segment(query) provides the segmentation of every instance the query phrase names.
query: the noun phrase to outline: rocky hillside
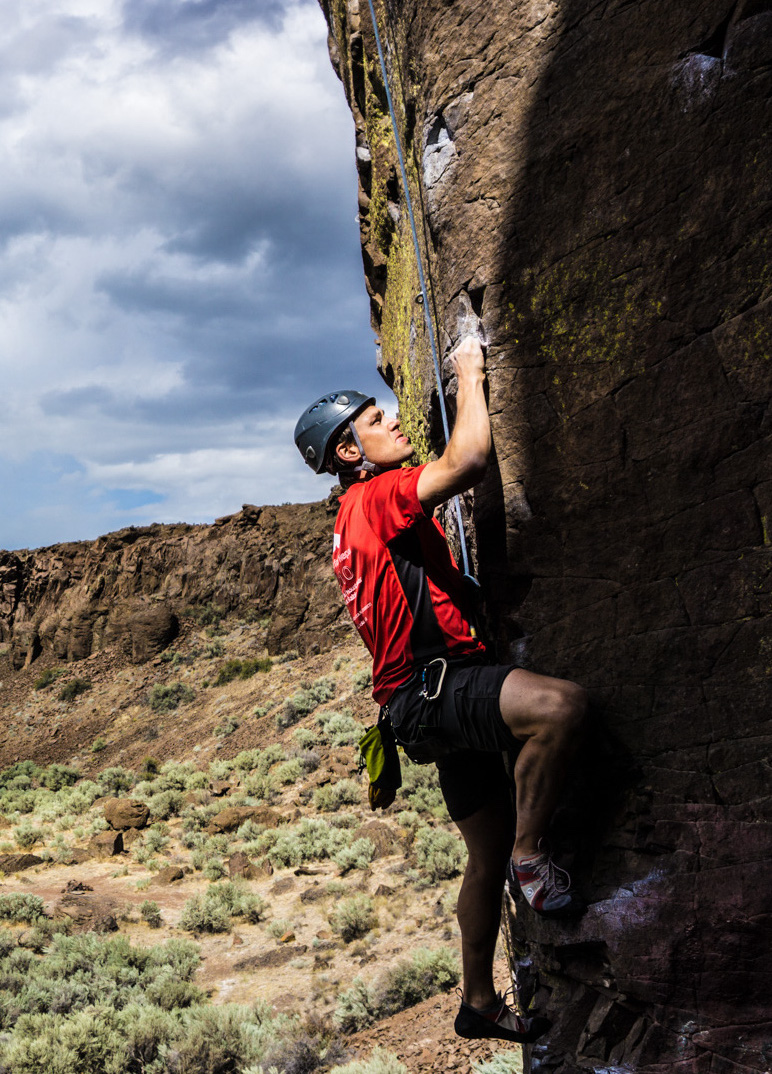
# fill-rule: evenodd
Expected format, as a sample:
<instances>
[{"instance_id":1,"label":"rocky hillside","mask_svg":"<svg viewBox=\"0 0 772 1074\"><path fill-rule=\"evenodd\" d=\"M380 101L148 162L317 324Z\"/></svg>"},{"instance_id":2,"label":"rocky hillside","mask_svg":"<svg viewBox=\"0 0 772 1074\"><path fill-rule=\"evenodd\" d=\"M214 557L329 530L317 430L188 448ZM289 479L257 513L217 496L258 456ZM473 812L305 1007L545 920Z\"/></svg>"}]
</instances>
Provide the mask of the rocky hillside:
<instances>
[{"instance_id":1,"label":"rocky hillside","mask_svg":"<svg viewBox=\"0 0 772 1074\"><path fill-rule=\"evenodd\" d=\"M299 655L295 634L277 649L275 621L246 602L227 614L225 586L200 589L204 603L179 605L177 635L163 651L144 660L121 637L74 661L62 660L46 645L27 668L0 662L0 1066L10 1074L41 1074L53 1068L108 1072L195 1070L200 1074L275 1068L288 1074L344 1068L345 1074L470 1074L474 1060L485 1074L513 1073L518 1050L454 1038L459 933L453 912L465 852L444 810L433 769L407 765L399 798L385 814L372 815L357 765L356 741L377 714L369 690L369 659L358 638L345 632L331 648ZM209 529L173 527L139 535L145 562L171 562L164 541L210 533L203 552L218 562L217 538L239 523ZM90 574L69 545L65 551L71 576ZM348 1060L367 1059L378 1046L390 1057L349 1068ZM509 984L508 966L500 956L497 969L500 986ZM314 504L305 512L323 528L324 508ZM105 563L97 548L121 539L111 538L82 550ZM157 590L179 592L180 580L171 585L160 575ZM306 550L314 547L314 534L294 533ZM38 570L39 592L49 590ZM500 1050L499 1065L485 1068Z\"/></svg>"},{"instance_id":2,"label":"rocky hillside","mask_svg":"<svg viewBox=\"0 0 772 1074\"><path fill-rule=\"evenodd\" d=\"M769 691L770 541L769 404L771 384L769 247L771 150L768 121L772 82L772 9L760 0L591 4L580 0L459 0L375 0L442 352L480 317L486 336L496 464L474 495L470 525L500 656L585 683L594 698L595 735L577 769L582 776L555 827L555 842L575 854L575 870L592 906L575 928L520 923L521 988L557 1020L548 1043L530 1058L559 1072L616 1068L635 1071L769 1070L769 1057L771 804L767 757L771 742ZM354 116L363 261L384 374L399 396L402 419L424 455L441 448L437 404L412 239L368 4L362 0L320 0L330 27L330 50Z\"/></svg>"},{"instance_id":3,"label":"rocky hillside","mask_svg":"<svg viewBox=\"0 0 772 1074\"><path fill-rule=\"evenodd\" d=\"M34 551L0 552L0 642L6 643L12 668L26 667L43 654L61 661L79 661L106 647L119 646L138 664L162 651L178 633L181 618L188 609L212 606L224 613L237 612L271 620L266 647L273 654L290 645L302 652L329 648L353 630L344 614L329 564L331 528L338 501L333 494L326 503L261 508L247 505L237 514L218 519L213 525L158 525L120 530L91 542L66 543Z\"/></svg>"}]
</instances>

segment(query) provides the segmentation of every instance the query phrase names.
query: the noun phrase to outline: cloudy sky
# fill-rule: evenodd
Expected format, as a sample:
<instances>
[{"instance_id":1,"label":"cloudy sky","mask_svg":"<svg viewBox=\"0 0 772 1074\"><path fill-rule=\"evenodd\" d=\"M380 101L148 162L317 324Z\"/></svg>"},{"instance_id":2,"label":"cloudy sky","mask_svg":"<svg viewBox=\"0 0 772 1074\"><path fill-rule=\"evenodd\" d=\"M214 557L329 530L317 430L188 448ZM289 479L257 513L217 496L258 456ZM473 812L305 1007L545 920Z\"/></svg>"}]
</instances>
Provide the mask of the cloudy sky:
<instances>
[{"instance_id":1,"label":"cloudy sky","mask_svg":"<svg viewBox=\"0 0 772 1074\"><path fill-rule=\"evenodd\" d=\"M316 0L14 0L4 6L0 38L0 400L0 548L34 547L156 521L208 521L243 504L321 499L331 485L305 468L292 442L292 429L301 407L323 392L346 385L388 397L378 376L358 245L353 123L326 51L326 27Z\"/></svg>"}]
</instances>

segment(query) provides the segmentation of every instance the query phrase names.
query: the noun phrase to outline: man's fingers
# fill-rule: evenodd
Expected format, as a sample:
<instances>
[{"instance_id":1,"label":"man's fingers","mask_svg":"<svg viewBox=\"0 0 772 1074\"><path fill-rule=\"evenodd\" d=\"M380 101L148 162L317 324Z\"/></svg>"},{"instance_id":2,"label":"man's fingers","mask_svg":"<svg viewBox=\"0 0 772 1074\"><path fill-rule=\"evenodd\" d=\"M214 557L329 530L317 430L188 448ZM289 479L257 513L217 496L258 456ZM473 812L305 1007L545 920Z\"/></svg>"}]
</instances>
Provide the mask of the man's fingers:
<instances>
[{"instance_id":1,"label":"man's fingers","mask_svg":"<svg viewBox=\"0 0 772 1074\"><path fill-rule=\"evenodd\" d=\"M462 366L468 366L474 369L480 369L484 368L484 355L478 338L474 336L470 335L463 339L459 346L452 352L451 358L456 370Z\"/></svg>"}]
</instances>

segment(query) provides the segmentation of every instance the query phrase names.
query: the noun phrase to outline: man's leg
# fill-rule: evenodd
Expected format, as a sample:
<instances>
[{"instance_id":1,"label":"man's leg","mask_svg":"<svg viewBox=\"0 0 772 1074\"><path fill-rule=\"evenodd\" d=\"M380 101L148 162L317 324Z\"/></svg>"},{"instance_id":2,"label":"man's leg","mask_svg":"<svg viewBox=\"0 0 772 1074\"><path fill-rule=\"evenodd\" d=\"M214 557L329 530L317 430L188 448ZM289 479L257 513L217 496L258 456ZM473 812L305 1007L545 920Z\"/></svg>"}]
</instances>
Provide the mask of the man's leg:
<instances>
[{"instance_id":1,"label":"man's leg","mask_svg":"<svg viewBox=\"0 0 772 1074\"><path fill-rule=\"evenodd\" d=\"M505 678L500 695L500 706L503 719L513 736L524 743L515 764L517 827L512 857L516 861L539 852L539 840L545 835L560 794L568 763L580 742L584 728L587 700L585 691L574 683L537 674L516 668Z\"/></svg>"},{"instance_id":2,"label":"man's leg","mask_svg":"<svg viewBox=\"0 0 772 1074\"><path fill-rule=\"evenodd\" d=\"M474 1007L485 1008L494 1002L497 994L493 981L493 961L500 924L502 892L506 869L512 848L514 833L511 803L505 795L492 800L466 819L455 822L463 837L468 851L468 860L458 899L457 914L462 938L463 991L465 1001Z\"/></svg>"},{"instance_id":3,"label":"man's leg","mask_svg":"<svg viewBox=\"0 0 772 1074\"><path fill-rule=\"evenodd\" d=\"M521 1017L497 994L493 980L493 963L501 916L503 883L514 834L511 804L508 793L495 795L489 802L467 818L455 821L466 843L469 857L459 896L457 913L462 936L463 999L454 1027L457 1034L467 1038L492 1038L524 1043L538 1040L550 1027L549 1020L541 1016Z\"/></svg>"}]
</instances>

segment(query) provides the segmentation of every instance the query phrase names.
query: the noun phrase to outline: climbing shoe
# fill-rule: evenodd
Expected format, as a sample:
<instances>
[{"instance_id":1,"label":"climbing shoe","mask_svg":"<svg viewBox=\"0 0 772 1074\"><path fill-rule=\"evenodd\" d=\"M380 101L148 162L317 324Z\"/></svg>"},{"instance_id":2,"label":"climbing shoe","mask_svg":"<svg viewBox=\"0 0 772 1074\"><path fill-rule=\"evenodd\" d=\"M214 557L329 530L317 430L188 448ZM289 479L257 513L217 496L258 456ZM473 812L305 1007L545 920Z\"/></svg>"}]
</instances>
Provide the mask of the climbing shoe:
<instances>
[{"instance_id":1,"label":"climbing shoe","mask_svg":"<svg viewBox=\"0 0 772 1074\"><path fill-rule=\"evenodd\" d=\"M511 858L507 868L507 888L514 899L519 892L536 912L544 917L559 918L579 917L586 909L585 901L571 887L571 878L567 871L556 865L548 853L541 852L524 858L516 863Z\"/></svg>"},{"instance_id":2,"label":"climbing shoe","mask_svg":"<svg viewBox=\"0 0 772 1074\"><path fill-rule=\"evenodd\" d=\"M533 1042L540 1038L552 1026L550 1020L541 1016L526 1018L519 1016L507 1003L505 999L499 994L496 1001L491 1007L480 1010L469 1005L462 998L460 1008L455 1020L455 1034L468 1039L493 1038L524 1044Z\"/></svg>"}]
</instances>

